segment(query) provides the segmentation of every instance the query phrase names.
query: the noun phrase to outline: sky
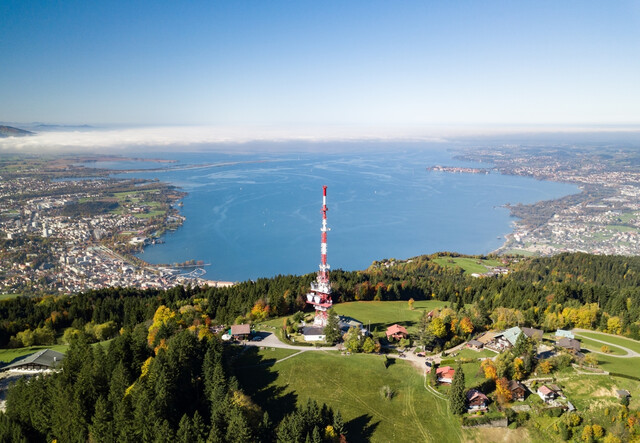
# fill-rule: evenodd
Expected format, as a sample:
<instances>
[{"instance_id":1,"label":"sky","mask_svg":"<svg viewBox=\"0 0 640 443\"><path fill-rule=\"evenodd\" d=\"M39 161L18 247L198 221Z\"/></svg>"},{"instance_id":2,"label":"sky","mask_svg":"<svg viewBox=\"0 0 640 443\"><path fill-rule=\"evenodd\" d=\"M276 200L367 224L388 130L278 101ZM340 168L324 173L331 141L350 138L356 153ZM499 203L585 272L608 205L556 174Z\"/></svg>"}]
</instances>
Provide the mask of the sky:
<instances>
[{"instance_id":1,"label":"sky","mask_svg":"<svg viewBox=\"0 0 640 443\"><path fill-rule=\"evenodd\" d=\"M284 136L311 127L346 134L412 133L426 127L536 127L640 125L640 2L634 1L347 1L263 1L103 1L3 0L0 5L0 122L86 124L108 127L164 126L225 128L234 135L249 127Z\"/></svg>"}]
</instances>

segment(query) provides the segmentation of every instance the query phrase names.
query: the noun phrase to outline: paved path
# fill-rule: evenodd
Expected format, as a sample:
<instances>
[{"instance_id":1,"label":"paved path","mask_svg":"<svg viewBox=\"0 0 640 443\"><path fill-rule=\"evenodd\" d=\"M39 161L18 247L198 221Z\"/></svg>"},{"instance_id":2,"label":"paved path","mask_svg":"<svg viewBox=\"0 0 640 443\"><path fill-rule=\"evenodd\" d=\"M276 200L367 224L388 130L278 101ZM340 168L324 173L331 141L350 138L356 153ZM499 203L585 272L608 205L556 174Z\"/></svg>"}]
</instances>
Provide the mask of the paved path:
<instances>
[{"instance_id":1,"label":"paved path","mask_svg":"<svg viewBox=\"0 0 640 443\"><path fill-rule=\"evenodd\" d=\"M613 346L620 349L628 353L625 355L614 355L610 353L605 353L600 351L594 350L589 351L599 354L606 355L619 358L629 358L640 357L640 353L633 350L625 347L618 344L605 341L590 337L584 336L584 338L601 343L605 345ZM580 332L596 332L589 330L581 329L575 328L577 329L573 329L574 335L579 335ZM616 335L597 332L599 334L607 335L618 338L624 338Z\"/></svg>"}]
</instances>

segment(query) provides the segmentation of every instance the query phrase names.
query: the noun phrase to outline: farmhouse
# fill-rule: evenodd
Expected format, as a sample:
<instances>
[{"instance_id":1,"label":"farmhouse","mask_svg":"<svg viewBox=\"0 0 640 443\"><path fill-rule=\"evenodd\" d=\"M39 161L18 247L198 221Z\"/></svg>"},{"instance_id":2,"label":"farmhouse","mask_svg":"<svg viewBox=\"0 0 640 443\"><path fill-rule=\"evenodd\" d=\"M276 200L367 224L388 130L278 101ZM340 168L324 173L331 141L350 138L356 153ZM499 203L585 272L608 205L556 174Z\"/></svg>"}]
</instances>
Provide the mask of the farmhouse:
<instances>
[{"instance_id":1,"label":"farmhouse","mask_svg":"<svg viewBox=\"0 0 640 443\"><path fill-rule=\"evenodd\" d=\"M510 380L508 384L508 388L511 393L512 400L523 401L525 398L527 390L523 384L515 380Z\"/></svg>"},{"instance_id":2,"label":"farmhouse","mask_svg":"<svg viewBox=\"0 0 640 443\"><path fill-rule=\"evenodd\" d=\"M56 368L64 358L64 354L49 349L45 349L24 357L12 363L2 367L2 371L14 370L15 371L41 371L52 370Z\"/></svg>"},{"instance_id":3,"label":"farmhouse","mask_svg":"<svg viewBox=\"0 0 640 443\"><path fill-rule=\"evenodd\" d=\"M466 394L468 409L468 413L479 411L486 411L487 407L488 399L486 395L479 391L475 389L470 389Z\"/></svg>"},{"instance_id":4,"label":"farmhouse","mask_svg":"<svg viewBox=\"0 0 640 443\"><path fill-rule=\"evenodd\" d=\"M388 339L390 338L395 340L399 340L405 338L407 338L408 334L407 330L403 327L397 324L395 324L389 327L388 327L386 331L386 335Z\"/></svg>"},{"instance_id":5,"label":"farmhouse","mask_svg":"<svg viewBox=\"0 0 640 443\"><path fill-rule=\"evenodd\" d=\"M581 348L581 345L579 340L563 337L558 340L557 339L556 345L562 348L571 352L579 352Z\"/></svg>"},{"instance_id":6,"label":"farmhouse","mask_svg":"<svg viewBox=\"0 0 640 443\"><path fill-rule=\"evenodd\" d=\"M556 398L557 396L556 392L544 385L537 389L537 393L542 400L546 403Z\"/></svg>"},{"instance_id":7,"label":"farmhouse","mask_svg":"<svg viewBox=\"0 0 640 443\"><path fill-rule=\"evenodd\" d=\"M527 338L531 338L537 341L538 341L542 340L543 336L543 330L540 329L525 327L520 328Z\"/></svg>"},{"instance_id":8,"label":"farmhouse","mask_svg":"<svg viewBox=\"0 0 640 443\"><path fill-rule=\"evenodd\" d=\"M436 369L436 376L439 383L447 384L451 384L456 370L449 366L445 366Z\"/></svg>"},{"instance_id":9,"label":"farmhouse","mask_svg":"<svg viewBox=\"0 0 640 443\"><path fill-rule=\"evenodd\" d=\"M251 328L249 324L242 324L238 325L232 325L230 330L230 334L234 339L238 340L247 339L251 333Z\"/></svg>"}]
</instances>

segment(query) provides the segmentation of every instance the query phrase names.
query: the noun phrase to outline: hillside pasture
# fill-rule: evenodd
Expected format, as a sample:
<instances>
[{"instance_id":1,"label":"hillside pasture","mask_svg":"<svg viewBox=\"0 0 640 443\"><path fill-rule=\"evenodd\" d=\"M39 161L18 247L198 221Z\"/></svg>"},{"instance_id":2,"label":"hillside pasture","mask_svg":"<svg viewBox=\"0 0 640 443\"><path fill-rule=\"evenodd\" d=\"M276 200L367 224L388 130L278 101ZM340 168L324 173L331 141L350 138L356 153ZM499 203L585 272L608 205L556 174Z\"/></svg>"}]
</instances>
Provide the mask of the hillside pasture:
<instances>
[{"instance_id":1,"label":"hillside pasture","mask_svg":"<svg viewBox=\"0 0 640 443\"><path fill-rule=\"evenodd\" d=\"M276 421L289 412L295 403L305 404L309 398L341 411L347 427L349 442L432 441L460 441L462 437L459 422L449 413L447 402L436 397L424 388L424 376L407 362L397 360L385 369L383 356L358 354L346 356L334 351L308 351L273 365L261 365L261 355L256 353L255 365L237 368L236 372L243 387ZM390 400L383 397L380 392L383 386L389 386L395 393Z\"/></svg>"},{"instance_id":2,"label":"hillside pasture","mask_svg":"<svg viewBox=\"0 0 640 443\"><path fill-rule=\"evenodd\" d=\"M492 260L463 257L452 257L444 256L433 259L434 262L443 267L458 267L462 269L466 275L475 273L482 274L488 272L490 267L503 266L501 262L497 260Z\"/></svg>"},{"instance_id":3,"label":"hillside pasture","mask_svg":"<svg viewBox=\"0 0 640 443\"><path fill-rule=\"evenodd\" d=\"M593 331L581 331L579 332L575 331L575 335L579 338L585 337L602 341L604 341L612 345L616 345L622 347L630 349L640 354L640 342L629 338Z\"/></svg>"},{"instance_id":4,"label":"hillside pasture","mask_svg":"<svg viewBox=\"0 0 640 443\"><path fill-rule=\"evenodd\" d=\"M415 331L417 324L426 309L427 311L448 306L448 302L425 300L420 301L415 301L413 310L410 310L407 301L362 301L343 303L334 305L334 310L340 315L348 316L356 319L360 321L367 327L371 326L371 331L384 331L388 327L394 324L398 324L405 327L410 333Z\"/></svg>"}]
</instances>

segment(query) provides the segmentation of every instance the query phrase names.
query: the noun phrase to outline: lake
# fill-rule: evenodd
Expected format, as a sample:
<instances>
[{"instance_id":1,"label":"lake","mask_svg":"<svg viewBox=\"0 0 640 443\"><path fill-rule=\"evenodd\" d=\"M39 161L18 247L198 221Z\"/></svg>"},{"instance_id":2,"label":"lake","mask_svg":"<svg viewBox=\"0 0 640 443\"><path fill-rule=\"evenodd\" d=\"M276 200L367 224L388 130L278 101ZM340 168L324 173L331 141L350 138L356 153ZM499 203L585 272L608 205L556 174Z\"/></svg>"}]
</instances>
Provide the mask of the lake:
<instances>
[{"instance_id":1,"label":"lake","mask_svg":"<svg viewBox=\"0 0 640 443\"><path fill-rule=\"evenodd\" d=\"M320 240L322 185L328 185L328 261L332 267L348 270L364 269L374 261L386 258L406 259L413 256L441 251L453 251L468 254L486 254L501 246L504 235L510 232L513 220L503 205L507 203L528 203L557 198L580 191L575 185L540 181L529 178L496 174L456 174L425 170L435 164L454 166L487 166L458 161L444 148L437 149L378 145L373 149L346 143L331 145L329 152L233 154L212 152L143 154L149 157L179 160L167 170L119 174L115 177L155 178L174 184L187 193L180 211L187 219L181 228L164 236L165 243L147 247L140 257L150 263L182 262L190 259L203 260L208 263L206 279L237 281L283 274L302 274L316 271L320 260ZM110 168L127 169L140 167L141 162L109 163ZM142 168L167 166L146 162ZM107 166L98 162L90 165L97 167Z\"/></svg>"}]
</instances>

